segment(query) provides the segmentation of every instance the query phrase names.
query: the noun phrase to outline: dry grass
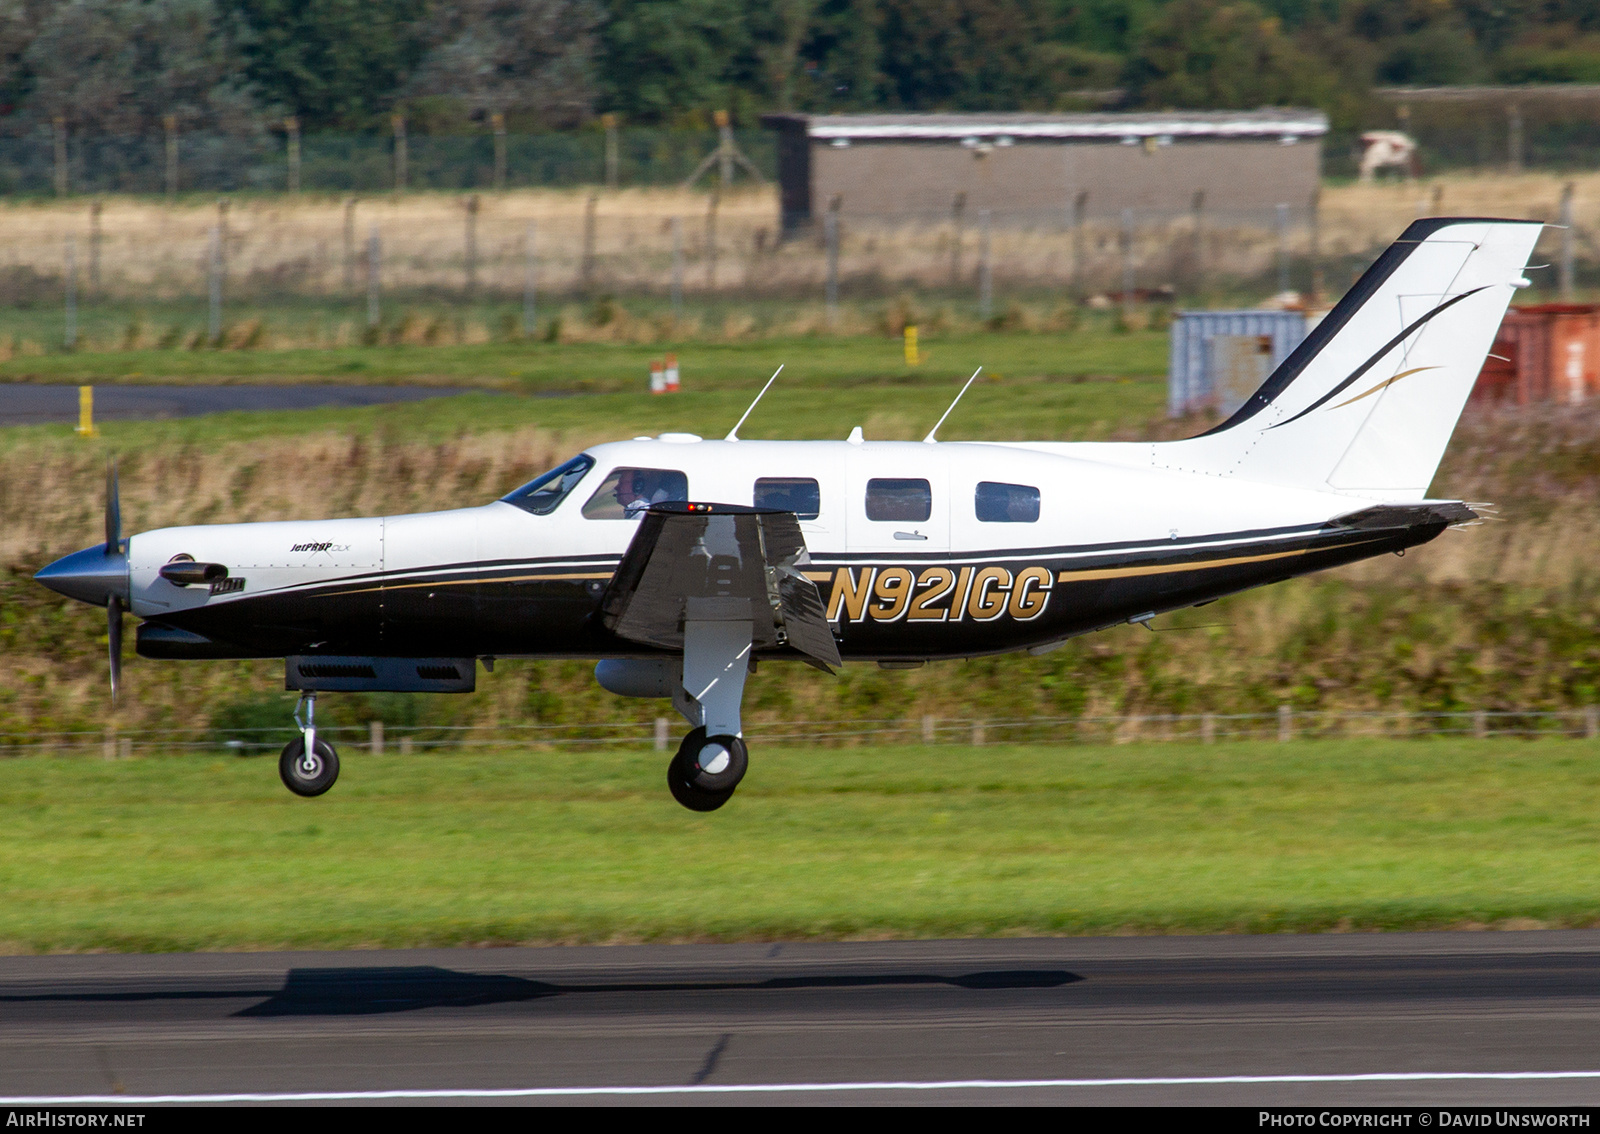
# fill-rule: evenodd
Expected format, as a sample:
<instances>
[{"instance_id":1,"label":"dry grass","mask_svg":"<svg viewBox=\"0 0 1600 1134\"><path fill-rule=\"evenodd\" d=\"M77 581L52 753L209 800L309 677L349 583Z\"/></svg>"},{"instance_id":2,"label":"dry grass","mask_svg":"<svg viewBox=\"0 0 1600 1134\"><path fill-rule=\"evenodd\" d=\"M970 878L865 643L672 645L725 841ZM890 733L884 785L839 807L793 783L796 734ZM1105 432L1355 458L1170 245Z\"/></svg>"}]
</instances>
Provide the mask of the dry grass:
<instances>
[{"instance_id":1,"label":"dry grass","mask_svg":"<svg viewBox=\"0 0 1600 1134\"><path fill-rule=\"evenodd\" d=\"M382 280L385 290L462 292L466 285L467 200L477 200L477 285L485 294L521 295L530 223L535 226L538 286L549 295L585 289L665 295L671 287L675 217L681 225L684 288L688 294L818 294L826 274L826 256L817 238L778 243L776 190L768 188L733 192L716 203L705 193L674 190L619 190L595 194L592 254L584 252L589 191L519 191L475 196L427 192L355 199L346 244L346 197L261 197L218 203L113 197L101 202L98 295L137 302L204 295L210 230L223 226L230 295L249 293L336 297L364 295L366 237L375 227L382 240ZM1387 244L1416 216L1446 213L1556 219L1562 184L1575 182L1581 258L1600 259L1600 176L1449 174L1415 183L1330 186L1322 194L1321 250L1328 259L1360 259ZM840 277L885 288L973 286L981 238L971 221L958 232L951 224L846 225L841 248ZM80 277L87 290L91 271L90 201L12 202L0 208L0 265L24 270L23 282L60 277L67 238L77 240ZM1063 217L1016 228L997 225L991 239L997 284L1059 286L1073 278L1076 251ZM1209 219L1202 255L1211 282L1270 280L1279 250L1273 217ZM1194 232L1188 218L1142 222L1133 246L1137 287L1196 284ZM1083 235L1085 284L1113 291L1121 284L1121 236L1116 224L1090 224ZM1304 255L1310 238L1298 221L1289 238L1291 255Z\"/></svg>"}]
</instances>

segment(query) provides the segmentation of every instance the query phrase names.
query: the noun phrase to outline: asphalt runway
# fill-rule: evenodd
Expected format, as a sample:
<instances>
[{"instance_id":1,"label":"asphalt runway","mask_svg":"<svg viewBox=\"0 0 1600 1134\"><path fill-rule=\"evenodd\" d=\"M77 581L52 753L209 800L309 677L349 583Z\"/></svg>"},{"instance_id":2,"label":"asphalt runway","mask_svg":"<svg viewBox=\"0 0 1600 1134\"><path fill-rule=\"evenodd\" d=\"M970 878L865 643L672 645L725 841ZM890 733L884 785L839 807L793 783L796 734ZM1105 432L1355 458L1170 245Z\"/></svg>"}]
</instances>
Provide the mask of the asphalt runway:
<instances>
[{"instance_id":1,"label":"asphalt runway","mask_svg":"<svg viewBox=\"0 0 1600 1134\"><path fill-rule=\"evenodd\" d=\"M1600 931L1559 932L1086 939L229 954L8 957L0 965L0 1105L72 1098L326 1101L575 1104L892 1104L1565 1105L1600 1104Z\"/></svg>"},{"instance_id":2,"label":"asphalt runway","mask_svg":"<svg viewBox=\"0 0 1600 1134\"><path fill-rule=\"evenodd\" d=\"M459 387L340 385L97 385L94 395L95 420L157 420L233 411L282 411L332 407L354 407L414 401L473 392ZM79 415L78 385L0 383L0 425L76 423Z\"/></svg>"}]
</instances>

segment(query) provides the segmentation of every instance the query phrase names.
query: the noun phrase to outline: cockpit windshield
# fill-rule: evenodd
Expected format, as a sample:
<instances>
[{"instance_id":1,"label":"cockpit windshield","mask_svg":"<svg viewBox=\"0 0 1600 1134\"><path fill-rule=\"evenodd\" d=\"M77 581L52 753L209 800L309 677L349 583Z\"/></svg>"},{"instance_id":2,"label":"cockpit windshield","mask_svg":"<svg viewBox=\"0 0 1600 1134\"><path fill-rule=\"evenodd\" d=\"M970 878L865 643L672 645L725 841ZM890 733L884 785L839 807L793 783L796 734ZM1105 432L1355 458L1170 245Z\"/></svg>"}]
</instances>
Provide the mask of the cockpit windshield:
<instances>
[{"instance_id":1,"label":"cockpit windshield","mask_svg":"<svg viewBox=\"0 0 1600 1134\"><path fill-rule=\"evenodd\" d=\"M501 498L501 500L535 515L547 515L554 511L565 497L576 487L595 464L594 459L586 454L582 454L545 473Z\"/></svg>"}]
</instances>

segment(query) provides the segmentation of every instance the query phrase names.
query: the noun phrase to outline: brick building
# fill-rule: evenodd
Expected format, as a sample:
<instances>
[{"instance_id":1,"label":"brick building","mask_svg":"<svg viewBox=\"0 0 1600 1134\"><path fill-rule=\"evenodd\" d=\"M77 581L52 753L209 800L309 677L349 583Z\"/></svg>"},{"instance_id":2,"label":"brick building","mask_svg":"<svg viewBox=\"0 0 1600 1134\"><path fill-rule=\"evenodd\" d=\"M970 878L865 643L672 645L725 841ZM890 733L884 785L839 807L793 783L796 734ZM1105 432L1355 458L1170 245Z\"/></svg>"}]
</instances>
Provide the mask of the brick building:
<instances>
[{"instance_id":1,"label":"brick building","mask_svg":"<svg viewBox=\"0 0 1600 1134\"><path fill-rule=\"evenodd\" d=\"M1307 208L1319 183L1326 116L1310 109L1240 111L1043 114L768 115L761 122L777 132L783 232L801 231L830 207L851 220L939 220L989 209L995 224L1062 223L1070 218L1115 219L1127 208L1146 219L1189 212L1199 199L1209 216L1257 221L1286 203L1298 216Z\"/></svg>"}]
</instances>

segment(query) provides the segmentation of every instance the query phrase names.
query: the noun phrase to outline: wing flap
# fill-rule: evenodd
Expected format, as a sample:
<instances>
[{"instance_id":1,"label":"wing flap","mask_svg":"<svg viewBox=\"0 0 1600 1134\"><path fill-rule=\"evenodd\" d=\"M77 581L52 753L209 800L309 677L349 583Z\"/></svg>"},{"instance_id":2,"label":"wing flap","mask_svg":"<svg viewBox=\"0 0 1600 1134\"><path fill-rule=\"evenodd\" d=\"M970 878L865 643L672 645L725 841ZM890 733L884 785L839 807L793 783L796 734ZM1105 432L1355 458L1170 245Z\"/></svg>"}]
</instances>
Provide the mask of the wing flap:
<instances>
[{"instance_id":1,"label":"wing flap","mask_svg":"<svg viewBox=\"0 0 1600 1134\"><path fill-rule=\"evenodd\" d=\"M733 505L669 502L652 506L646 513L601 602L601 619L606 628L627 640L666 649L683 649L685 621L750 621L753 647L760 649L792 648L824 669L842 664L817 587L798 570L809 560L795 514Z\"/></svg>"}]
</instances>

